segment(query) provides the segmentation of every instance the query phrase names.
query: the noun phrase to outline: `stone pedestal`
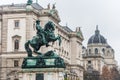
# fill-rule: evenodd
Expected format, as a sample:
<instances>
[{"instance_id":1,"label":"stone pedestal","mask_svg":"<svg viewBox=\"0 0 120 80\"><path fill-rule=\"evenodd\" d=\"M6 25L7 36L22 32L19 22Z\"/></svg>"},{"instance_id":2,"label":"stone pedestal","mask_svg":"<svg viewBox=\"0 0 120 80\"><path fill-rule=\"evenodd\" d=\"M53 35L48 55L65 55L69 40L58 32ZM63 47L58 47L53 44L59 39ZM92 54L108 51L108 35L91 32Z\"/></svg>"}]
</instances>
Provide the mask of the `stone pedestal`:
<instances>
[{"instance_id":1,"label":"stone pedestal","mask_svg":"<svg viewBox=\"0 0 120 80\"><path fill-rule=\"evenodd\" d=\"M65 72L64 74L65 70L64 69L66 68L64 60L56 54L55 55L54 51L49 51L43 55L39 55L35 57L28 57L24 58L22 66L22 69L19 73L19 80L64 80L64 76Z\"/></svg>"},{"instance_id":2,"label":"stone pedestal","mask_svg":"<svg viewBox=\"0 0 120 80\"><path fill-rule=\"evenodd\" d=\"M30 68L32 69L22 69L19 73L19 80L64 80L64 68L40 68L36 69Z\"/></svg>"}]
</instances>

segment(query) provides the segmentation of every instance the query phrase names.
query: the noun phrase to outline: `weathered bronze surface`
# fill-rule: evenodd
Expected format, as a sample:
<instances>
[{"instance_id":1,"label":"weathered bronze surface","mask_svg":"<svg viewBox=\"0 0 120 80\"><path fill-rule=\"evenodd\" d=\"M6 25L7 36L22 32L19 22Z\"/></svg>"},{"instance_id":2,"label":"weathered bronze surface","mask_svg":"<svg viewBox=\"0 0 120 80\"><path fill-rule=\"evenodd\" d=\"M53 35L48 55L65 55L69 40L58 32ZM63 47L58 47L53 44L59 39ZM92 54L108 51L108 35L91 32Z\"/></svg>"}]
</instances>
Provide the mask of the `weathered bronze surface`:
<instances>
[{"instance_id":1,"label":"weathered bronze surface","mask_svg":"<svg viewBox=\"0 0 120 80\"><path fill-rule=\"evenodd\" d=\"M33 1L32 0L28 0L27 3L27 5L31 5Z\"/></svg>"},{"instance_id":2,"label":"weathered bronze surface","mask_svg":"<svg viewBox=\"0 0 120 80\"><path fill-rule=\"evenodd\" d=\"M52 51L48 51L48 52L41 56L34 57L30 57L24 58L23 65L22 63L22 68L65 68L65 65L64 60L57 55Z\"/></svg>"},{"instance_id":3,"label":"weathered bronze surface","mask_svg":"<svg viewBox=\"0 0 120 80\"><path fill-rule=\"evenodd\" d=\"M40 26L40 22L38 19L36 22L36 29L37 31L36 36L34 36L32 40L28 40L25 44L25 50L27 51L28 55L28 57L32 57L32 51L30 47L30 45L33 49L33 52L39 55L42 55L42 53L38 51L42 45L43 47L45 44L47 48L49 46L49 42L55 42L57 39L59 42L59 46L61 44L61 40L60 36L55 37L54 30L55 30L53 22L50 21L47 23L46 24L44 28L44 29Z\"/></svg>"},{"instance_id":4,"label":"weathered bronze surface","mask_svg":"<svg viewBox=\"0 0 120 80\"><path fill-rule=\"evenodd\" d=\"M61 37L59 36L55 37L54 30L55 30L54 23L50 21L45 24L44 29L40 26L40 22L38 19L36 22L36 29L37 31L35 37L34 35L32 40L28 40L25 44L25 50L27 51L28 57L24 58L22 66L22 68L65 68L65 64L63 59L61 58L53 51L52 50L47 52L44 54L38 51L42 45L43 47L45 44L47 48L49 46L49 42L55 42L57 39L59 42L59 47L61 43ZM38 56L34 56L32 55L34 51L34 53L38 54ZM30 47L30 45L33 49L33 52L32 50Z\"/></svg>"}]
</instances>

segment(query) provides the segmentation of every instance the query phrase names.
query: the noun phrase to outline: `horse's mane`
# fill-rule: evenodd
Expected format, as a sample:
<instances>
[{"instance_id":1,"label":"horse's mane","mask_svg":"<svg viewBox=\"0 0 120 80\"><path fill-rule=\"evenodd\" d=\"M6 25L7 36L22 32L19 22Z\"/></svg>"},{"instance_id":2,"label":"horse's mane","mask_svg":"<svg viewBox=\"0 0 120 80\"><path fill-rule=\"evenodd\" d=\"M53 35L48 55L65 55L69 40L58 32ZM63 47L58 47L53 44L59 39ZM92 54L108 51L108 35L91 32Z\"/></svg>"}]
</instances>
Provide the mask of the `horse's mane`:
<instances>
[{"instance_id":1,"label":"horse's mane","mask_svg":"<svg viewBox=\"0 0 120 80\"><path fill-rule=\"evenodd\" d=\"M55 30L53 22L49 21L45 24L44 31L46 31L51 28L54 30Z\"/></svg>"}]
</instances>

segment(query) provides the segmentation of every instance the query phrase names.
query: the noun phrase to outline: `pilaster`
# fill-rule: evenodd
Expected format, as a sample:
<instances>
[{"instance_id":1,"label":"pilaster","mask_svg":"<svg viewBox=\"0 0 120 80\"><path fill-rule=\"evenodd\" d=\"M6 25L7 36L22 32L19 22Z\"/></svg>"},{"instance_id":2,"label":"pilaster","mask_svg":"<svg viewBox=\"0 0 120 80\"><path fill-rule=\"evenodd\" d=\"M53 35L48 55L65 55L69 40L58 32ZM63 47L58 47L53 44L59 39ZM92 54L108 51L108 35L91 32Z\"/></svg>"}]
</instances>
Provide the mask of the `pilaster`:
<instances>
[{"instance_id":1,"label":"pilaster","mask_svg":"<svg viewBox=\"0 0 120 80\"><path fill-rule=\"evenodd\" d=\"M2 45L2 52L6 52L7 50L7 34L8 22L7 18L3 18L3 21L1 29L2 30L1 35L2 40L1 38Z\"/></svg>"},{"instance_id":2,"label":"pilaster","mask_svg":"<svg viewBox=\"0 0 120 80\"><path fill-rule=\"evenodd\" d=\"M27 12L26 15L27 16L26 19L26 41L30 39L31 37L30 31L31 33L30 27L34 26L33 25L32 22L33 24L32 12Z\"/></svg>"}]
</instances>

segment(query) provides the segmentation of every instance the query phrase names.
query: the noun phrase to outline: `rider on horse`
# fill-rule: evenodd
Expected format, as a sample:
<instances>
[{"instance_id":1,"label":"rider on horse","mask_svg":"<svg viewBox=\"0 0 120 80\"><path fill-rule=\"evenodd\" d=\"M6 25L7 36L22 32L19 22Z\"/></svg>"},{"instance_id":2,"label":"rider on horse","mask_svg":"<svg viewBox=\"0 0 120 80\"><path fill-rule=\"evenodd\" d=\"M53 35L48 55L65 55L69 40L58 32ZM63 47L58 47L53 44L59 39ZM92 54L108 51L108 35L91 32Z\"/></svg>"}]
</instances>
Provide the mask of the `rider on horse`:
<instances>
[{"instance_id":1,"label":"rider on horse","mask_svg":"<svg viewBox=\"0 0 120 80\"><path fill-rule=\"evenodd\" d=\"M43 40L41 40L43 44L46 44L46 46L49 46L48 43L45 38L45 33L47 33L43 30L45 29L42 29L41 25L40 27L40 20L36 20L36 24L37 36L39 38Z\"/></svg>"},{"instance_id":2,"label":"rider on horse","mask_svg":"<svg viewBox=\"0 0 120 80\"><path fill-rule=\"evenodd\" d=\"M35 53L39 55L43 55L41 54L43 53L39 52L40 47L46 45L47 48L49 45L48 43L51 42L53 42L57 40L59 41L59 46L61 44L61 40L60 36L58 36L56 37L54 33L55 28L53 27L55 26L53 22L49 21L47 22L43 30L41 26L40 27L40 22L38 19L36 22L36 29L37 31L36 36L35 36L30 40L28 40L25 44L25 48L28 54L28 57L32 57L32 54L34 52ZM33 52L32 53L32 48L31 50L30 45L33 49Z\"/></svg>"}]
</instances>

